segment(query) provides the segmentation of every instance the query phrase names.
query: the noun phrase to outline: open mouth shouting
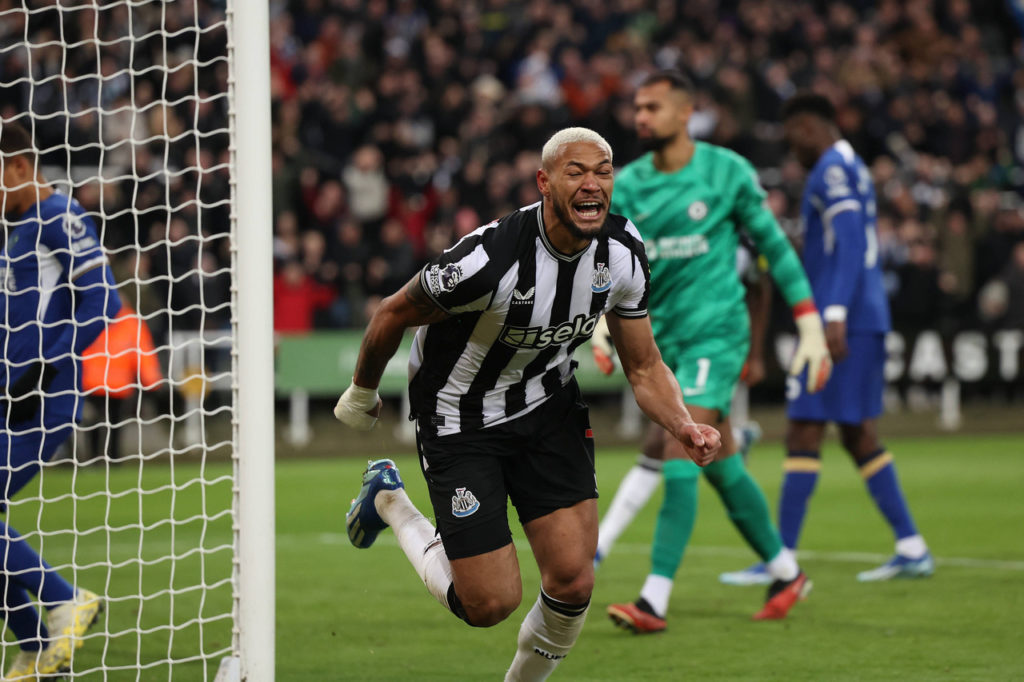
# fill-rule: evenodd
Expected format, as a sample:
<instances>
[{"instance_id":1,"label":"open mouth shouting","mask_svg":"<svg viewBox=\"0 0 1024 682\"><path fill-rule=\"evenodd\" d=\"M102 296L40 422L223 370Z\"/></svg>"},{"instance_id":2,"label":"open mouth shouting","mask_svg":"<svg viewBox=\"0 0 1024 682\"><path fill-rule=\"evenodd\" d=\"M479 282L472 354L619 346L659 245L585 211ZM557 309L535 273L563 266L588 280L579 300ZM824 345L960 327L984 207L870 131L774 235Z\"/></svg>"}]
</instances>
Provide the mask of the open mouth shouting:
<instances>
[{"instance_id":1,"label":"open mouth shouting","mask_svg":"<svg viewBox=\"0 0 1024 682\"><path fill-rule=\"evenodd\" d=\"M596 199L584 199L573 202L572 207L574 215L577 221L581 223L590 223L604 218L605 206L604 202Z\"/></svg>"}]
</instances>

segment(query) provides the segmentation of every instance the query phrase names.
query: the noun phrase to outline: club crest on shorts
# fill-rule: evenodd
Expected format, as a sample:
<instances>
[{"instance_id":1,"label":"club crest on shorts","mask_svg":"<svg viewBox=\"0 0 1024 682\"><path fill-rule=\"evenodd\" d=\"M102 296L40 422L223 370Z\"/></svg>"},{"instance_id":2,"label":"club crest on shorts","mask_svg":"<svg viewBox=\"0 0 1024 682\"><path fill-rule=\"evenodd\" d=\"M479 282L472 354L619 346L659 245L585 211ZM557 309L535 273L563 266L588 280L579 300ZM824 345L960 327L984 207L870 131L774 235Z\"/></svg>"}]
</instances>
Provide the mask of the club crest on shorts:
<instances>
[{"instance_id":1,"label":"club crest on shorts","mask_svg":"<svg viewBox=\"0 0 1024 682\"><path fill-rule=\"evenodd\" d=\"M601 293L609 290L612 283L611 274L605 263L596 263L592 278L592 291L595 293Z\"/></svg>"},{"instance_id":2,"label":"club crest on shorts","mask_svg":"<svg viewBox=\"0 0 1024 682\"><path fill-rule=\"evenodd\" d=\"M456 493L452 498L452 513L455 517L460 518L468 517L477 511L480 507L480 503L473 493L466 488L457 488Z\"/></svg>"}]
</instances>

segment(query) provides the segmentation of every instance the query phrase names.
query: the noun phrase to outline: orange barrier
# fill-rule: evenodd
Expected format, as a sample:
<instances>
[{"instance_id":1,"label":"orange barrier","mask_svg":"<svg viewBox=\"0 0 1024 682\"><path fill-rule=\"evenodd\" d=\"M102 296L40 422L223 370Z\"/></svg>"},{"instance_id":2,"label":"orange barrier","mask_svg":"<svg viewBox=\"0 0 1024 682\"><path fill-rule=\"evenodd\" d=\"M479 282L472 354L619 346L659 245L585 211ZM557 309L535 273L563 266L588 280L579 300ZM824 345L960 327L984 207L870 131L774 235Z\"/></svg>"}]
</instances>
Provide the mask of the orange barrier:
<instances>
[{"instance_id":1,"label":"orange barrier","mask_svg":"<svg viewBox=\"0 0 1024 682\"><path fill-rule=\"evenodd\" d=\"M145 321L125 302L116 318L96 340L83 352L83 389L87 394L106 395L116 398L128 397L137 388L148 390L156 387L164 378L156 353L151 333Z\"/></svg>"}]
</instances>

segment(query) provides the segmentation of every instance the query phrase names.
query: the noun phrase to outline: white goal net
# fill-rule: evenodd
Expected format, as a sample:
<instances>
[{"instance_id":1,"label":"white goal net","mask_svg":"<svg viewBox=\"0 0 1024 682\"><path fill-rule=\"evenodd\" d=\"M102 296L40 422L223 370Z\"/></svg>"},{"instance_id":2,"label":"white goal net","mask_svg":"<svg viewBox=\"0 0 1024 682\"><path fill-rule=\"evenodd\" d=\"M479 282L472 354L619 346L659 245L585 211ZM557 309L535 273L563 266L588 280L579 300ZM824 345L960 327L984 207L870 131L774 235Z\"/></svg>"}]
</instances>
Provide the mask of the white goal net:
<instances>
[{"instance_id":1,"label":"white goal net","mask_svg":"<svg viewBox=\"0 0 1024 682\"><path fill-rule=\"evenodd\" d=\"M96 594L104 608L88 631L72 633L68 679L207 680L244 675L244 602L240 602L240 497L240 391L239 323L236 146L232 6L221 0L0 0L0 145L6 129L23 128L31 138L31 154L4 153L5 173L23 157L45 182L33 182L34 199L27 207L8 179L3 220L2 371L4 461L0 461L7 508L0 540L4 627L1 674L24 663L27 650L39 669L56 661L62 605L87 609L83 589ZM87 288L102 288L104 282L77 278L98 253L104 255L123 306L91 345L78 348L94 326L83 314ZM40 378L28 390L40 407L27 421L11 423L18 401L13 381L33 361L80 371L80 387L62 391L59 379ZM62 295L72 301L63 318L74 322L71 346L50 345ZM56 416L69 402L82 412L67 439ZM47 220L37 207L55 199L69 217ZM42 556L52 569L25 567L26 545ZM21 325L18 308L32 297L37 322ZM36 358L17 353L20 336L32 332ZM61 578L78 591L79 602L61 601ZM32 459L23 453L34 442L39 474L32 477ZM60 233L67 246L54 249L46 230ZM17 250L27 234L35 234L34 248ZM29 262L39 271L35 281L24 281ZM268 564L273 576L271 516ZM248 677L272 680L272 669ZM245 236L260 235L254 225Z\"/></svg>"}]
</instances>

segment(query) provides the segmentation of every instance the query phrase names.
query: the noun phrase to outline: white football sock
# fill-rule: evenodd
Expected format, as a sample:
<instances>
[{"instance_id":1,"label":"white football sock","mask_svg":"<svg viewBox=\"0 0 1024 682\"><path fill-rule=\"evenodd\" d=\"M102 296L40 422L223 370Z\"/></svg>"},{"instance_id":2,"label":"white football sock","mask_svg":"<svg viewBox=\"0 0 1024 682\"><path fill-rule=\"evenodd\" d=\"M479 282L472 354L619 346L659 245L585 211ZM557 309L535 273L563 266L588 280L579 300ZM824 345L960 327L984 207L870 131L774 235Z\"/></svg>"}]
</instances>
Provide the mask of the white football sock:
<instances>
[{"instance_id":1,"label":"white football sock","mask_svg":"<svg viewBox=\"0 0 1024 682\"><path fill-rule=\"evenodd\" d=\"M603 557L607 556L617 539L651 497L661 480L660 469L656 470L638 464L633 466L622 480L608 509L600 523L597 552ZM655 462L660 466L660 461L642 458L651 462Z\"/></svg>"},{"instance_id":2,"label":"white football sock","mask_svg":"<svg viewBox=\"0 0 1024 682\"><path fill-rule=\"evenodd\" d=\"M777 555L769 561L766 565L767 570L772 577L777 580L790 581L796 578L799 574L799 567L793 551L787 548L783 547Z\"/></svg>"},{"instance_id":3,"label":"white football sock","mask_svg":"<svg viewBox=\"0 0 1024 682\"><path fill-rule=\"evenodd\" d=\"M430 593L444 606L448 609L447 593L452 581L452 571L442 543L436 535L436 531L432 524L418 511L409 498L404 489L378 491L375 500L375 507L382 519L392 527L398 542Z\"/></svg>"},{"instance_id":4,"label":"white football sock","mask_svg":"<svg viewBox=\"0 0 1024 682\"><path fill-rule=\"evenodd\" d=\"M673 585L673 579L654 574L649 574L646 579L640 593L640 597L647 601L659 618L665 618L667 612L667 608Z\"/></svg>"},{"instance_id":5,"label":"white football sock","mask_svg":"<svg viewBox=\"0 0 1024 682\"><path fill-rule=\"evenodd\" d=\"M896 553L902 556L912 559L921 559L927 552L927 546L921 534L917 534L896 540Z\"/></svg>"},{"instance_id":6,"label":"white football sock","mask_svg":"<svg viewBox=\"0 0 1024 682\"><path fill-rule=\"evenodd\" d=\"M518 637L517 653L505 677L505 682L539 682L547 679L563 658L567 655L579 636L584 624L589 605L568 605L553 599L542 592L522 623ZM560 609L555 610L551 604Z\"/></svg>"}]
</instances>

